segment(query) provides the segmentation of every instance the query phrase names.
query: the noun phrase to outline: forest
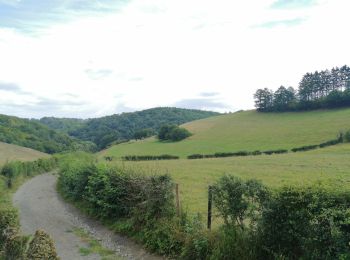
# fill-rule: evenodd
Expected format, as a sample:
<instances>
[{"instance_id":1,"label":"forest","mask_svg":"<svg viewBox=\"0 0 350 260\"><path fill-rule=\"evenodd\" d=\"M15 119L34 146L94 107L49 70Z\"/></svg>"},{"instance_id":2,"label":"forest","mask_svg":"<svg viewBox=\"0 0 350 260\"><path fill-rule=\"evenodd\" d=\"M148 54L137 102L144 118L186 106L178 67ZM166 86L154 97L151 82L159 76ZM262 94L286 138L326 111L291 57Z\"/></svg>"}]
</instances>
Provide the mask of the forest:
<instances>
[{"instance_id":1,"label":"forest","mask_svg":"<svg viewBox=\"0 0 350 260\"><path fill-rule=\"evenodd\" d=\"M167 107L159 107L141 111L126 113L112 115L99 118L89 119L83 121L75 119L49 118L44 118L39 121L56 130L64 131L68 134L78 139L95 143L100 150L115 142L119 142L136 138L138 140L140 131L145 130L149 132L157 133L163 125L179 125L188 122L220 114L215 112Z\"/></svg>"},{"instance_id":2,"label":"forest","mask_svg":"<svg viewBox=\"0 0 350 260\"><path fill-rule=\"evenodd\" d=\"M34 149L43 152L51 154L66 151L73 151L77 150L92 151L96 150L96 146L93 143L79 140L68 135L51 129L44 125L35 121L21 118L3 115L0 115L0 141L7 143L14 144Z\"/></svg>"},{"instance_id":3,"label":"forest","mask_svg":"<svg viewBox=\"0 0 350 260\"><path fill-rule=\"evenodd\" d=\"M329 70L316 71L313 73L306 73L302 78L296 91L293 87L280 86L275 92L267 88L257 90L254 95L256 110L262 112L273 112L300 111L327 108L347 107L350 106L350 67L346 65L340 67L336 67Z\"/></svg>"}]
</instances>

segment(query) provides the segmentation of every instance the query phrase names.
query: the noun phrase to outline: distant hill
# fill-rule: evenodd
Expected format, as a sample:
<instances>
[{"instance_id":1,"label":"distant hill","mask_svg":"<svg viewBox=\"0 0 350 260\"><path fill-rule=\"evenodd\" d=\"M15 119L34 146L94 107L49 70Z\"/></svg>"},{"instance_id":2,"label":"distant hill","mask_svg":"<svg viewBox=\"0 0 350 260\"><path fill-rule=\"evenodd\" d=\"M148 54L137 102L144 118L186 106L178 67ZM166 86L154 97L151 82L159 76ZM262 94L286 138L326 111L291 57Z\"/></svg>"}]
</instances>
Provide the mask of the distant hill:
<instances>
[{"instance_id":1,"label":"distant hill","mask_svg":"<svg viewBox=\"0 0 350 260\"><path fill-rule=\"evenodd\" d=\"M93 144L80 141L65 134L49 128L42 124L32 120L15 117L12 116L0 115L0 142L8 143L26 147L50 154L70 150L90 150L94 148Z\"/></svg>"},{"instance_id":2,"label":"distant hill","mask_svg":"<svg viewBox=\"0 0 350 260\"><path fill-rule=\"evenodd\" d=\"M37 151L32 149L19 146L0 142L0 165L8 161L18 160L23 161L28 161L35 160L40 158L44 158L49 156L48 154Z\"/></svg>"},{"instance_id":3,"label":"distant hill","mask_svg":"<svg viewBox=\"0 0 350 260\"><path fill-rule=\"evenodd\" d=\"M70 118L64 118L48 117L44 117L39 120L39 122L47 126L52 129L63 132L68 134L73 131L84 126L87 121L87 120L82 119Z\"/></svg>"},{"instance_id":4,"label":"distant hill","mask_svg":"<svg viewBox=\"0 0 350 260\"><path fill-rule=\"evenodd\" d=\"M254 111L247 111L221 115L191 122L182 125L187 129L194 134L190 137L180 142L161 142L153 137L139 141L134 141L117 145L101 152L100 156L114 156L119 157L127 155L152 155L169 154L184 157L191 154L212 154L218 152L253 151L258 150L262 151L276 149L289 149L306 145L318 144L336 138L340 131L346 131L350 129L350 109L338 109L334 110L322 110L303 112L269 113L261 113Z\"/></svg>"},{"instance_id":5,"label":"distant hill","mask_svg":"<svg viewBox=\"0 0 350 260\"><path fill-rule=\"evenodd\" d=\"M215 112L187 109L174 108L166 107L159 107L135 112L118 114L99 118L85 120L54 118L44 118L40 120L40 122L56 130L64 131L70 135L82 140L94 142L101 150L111 143L120 140L125 140L132 139L135 132L139 130L149 128L157 132L161 126L167 124L175 124L177 125L196 120L220 114Z\"/></svg>"}]
</instances>

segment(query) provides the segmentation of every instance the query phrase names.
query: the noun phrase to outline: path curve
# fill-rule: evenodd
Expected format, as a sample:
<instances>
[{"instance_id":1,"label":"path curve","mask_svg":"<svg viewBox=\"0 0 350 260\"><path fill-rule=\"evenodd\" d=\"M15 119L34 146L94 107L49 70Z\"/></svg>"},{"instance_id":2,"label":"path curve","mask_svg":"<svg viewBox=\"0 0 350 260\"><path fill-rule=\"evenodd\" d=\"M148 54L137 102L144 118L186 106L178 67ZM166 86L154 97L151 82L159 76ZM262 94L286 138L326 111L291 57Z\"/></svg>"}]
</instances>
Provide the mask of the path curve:
<instances>
[{"instance_id":1,"label":"path curve","mask_svg":"<svg viewBox=\"0 0 350 260\"><path fill-rule=\"evenodd\" d=\"M116 252L116 254L122 256L127 259L160 260L163 258L149 254L140 246L126 238L118 235L106 228L96 221L90 219L80 213L77 209L63 201L56 190L57 176L50 173L36 176L21 186L15 194L13 198L13 202L20 212L20 220L22 232L26 234L32 234L38 229L44 229L54 240L58 254L62 260L83 259L101 259L100 255L91 255L83 256L78 252L80 248L89 246L71 231L76 228L82 228L87 231L105 247Z\"/></svg>"}]
</instances>

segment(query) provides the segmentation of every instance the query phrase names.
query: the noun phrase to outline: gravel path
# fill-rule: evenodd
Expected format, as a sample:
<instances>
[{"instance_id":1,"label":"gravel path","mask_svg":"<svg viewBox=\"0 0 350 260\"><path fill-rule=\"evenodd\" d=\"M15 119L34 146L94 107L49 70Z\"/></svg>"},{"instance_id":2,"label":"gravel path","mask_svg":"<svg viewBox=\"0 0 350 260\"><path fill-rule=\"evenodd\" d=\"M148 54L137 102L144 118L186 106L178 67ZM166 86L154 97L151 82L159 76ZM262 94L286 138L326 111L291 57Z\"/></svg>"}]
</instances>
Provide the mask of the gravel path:
<instances>
[{"instance_id":1,"label":"gravel path","mask_svg":"<svg viewBox=\"0 0 350 260\"><path fill-rule=\"evenodd\" d=\"M54 240L57 251L62 260L97 259L101 259L100 255L92 255L82 256L79 251L80 248L87 248L89 245L71 231L77 228L81 228L88 232L106 248L115 251L117 255L121 256L126 259L159 260L163 258L149 254L138 245L126 238L115 234L97 222L88 218L80 213L77 209L63 201L57 193L56 188L57 177L53 174L43 174L33 178L20 187L14 196L13 200L14 204L20 211L20 218L22 231L26 234L32 234L38 229L44 229Z\"/></svg>"}]
</instances>

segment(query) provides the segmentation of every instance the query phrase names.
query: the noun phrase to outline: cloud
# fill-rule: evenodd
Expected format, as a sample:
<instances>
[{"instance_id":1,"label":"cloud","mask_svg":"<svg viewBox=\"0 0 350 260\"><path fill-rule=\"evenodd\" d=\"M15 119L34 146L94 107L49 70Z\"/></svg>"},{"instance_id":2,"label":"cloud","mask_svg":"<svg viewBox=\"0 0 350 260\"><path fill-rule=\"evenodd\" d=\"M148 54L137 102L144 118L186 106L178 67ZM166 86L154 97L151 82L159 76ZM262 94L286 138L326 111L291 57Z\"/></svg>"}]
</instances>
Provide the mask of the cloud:
<instances>
[{"instance_id":1,"label":"cloud","mask_svg":"<svg viewBox=\"0 0 350 260\"><path fill-rule=\"evenodd\" d=\"M23 91L17 84L11 83L4 83L0 82L0 92L1 90L3 91L10 92L22 95L31 95L31 93L26 91Z\"/></svg>"},{"instance_id":2,"label":"cloud","mask_svg":"<svg viewBox=\"0 0 350 260\"><path fill-rule=\"evenodd\" d=\"M21 92L21 90L16 84L10 83L0 83L0 90L12 92Z\"/></svg>"},{"instance_id":3,"label":"cloud","mask_svg":"<svg viewBox=\"0 0 350 260\"><path fill-rule=\"evenodd\" d=\"M273 9L292 9L301 8L305 8L313 6L317 4L317 1L315 0L278 0L273 3L272 3L270 7Z\"/></svg>"},{"instance_id":4,"label":"cloud","mask_svg":"<svg viewBox=\"0 0 350 260\"><path fill-rule=\"evenodd\" d=\"M91 79L95 80L99 80L107 77L113 74L113 70L107 69L96 69L98 70L90 69L86 69L85 72Z\"/></svg>"},{"instance_id":5,"label":"cloud","mask_svg":"<svg viewBox=\"0 0 350 260\"><path fill-rule=\"evenodd\" d=\"M199 94L200 96L205 97L210 97L217 96L221 93L217 92L203 92Z\"/></svg>"},{"instance_id":6,"label":"cloud","mask_svg":"<svg viewBox=\"0 0 350 260\"><path fill-rule=\"evenodd\" d=\"M290 27L301 25L302 23L306 21L306 19L304 18L297 18L293 19L279 20L265 22L254 27L257 28L272 28L281 26Z\"/></svg>"},{"instance_id":7,"label":"cloud","mask_svg":"<svg viewBox=\"0 0 350 260\"><path fill-rule=\"evenodd\" d=\"M201 98L194 98L192 99L183 99L178 101L173 104L173 106L181 108L193 109L210 110L220 110L229 108L229 106L220 102L216 101L215 99Z\"/></svg>"},{"instance_id":8,"label":"cloud","mask_svg":"<svg viewBox=\"0 0 350 260\"><path fill-rule=\"evenodd\" d=\"M119 10L130 1L122 0L117 1L113 0L93 0L89 1L83 0L52 0L48 1L36 0L28 0L24 1L18 0L0 0L0 27L13 28L26 33L34 34L36 30L45 28L51 25L75 20L84 15L97 15L101 13L112 13Z\"/></svg>"}]
</instances>

